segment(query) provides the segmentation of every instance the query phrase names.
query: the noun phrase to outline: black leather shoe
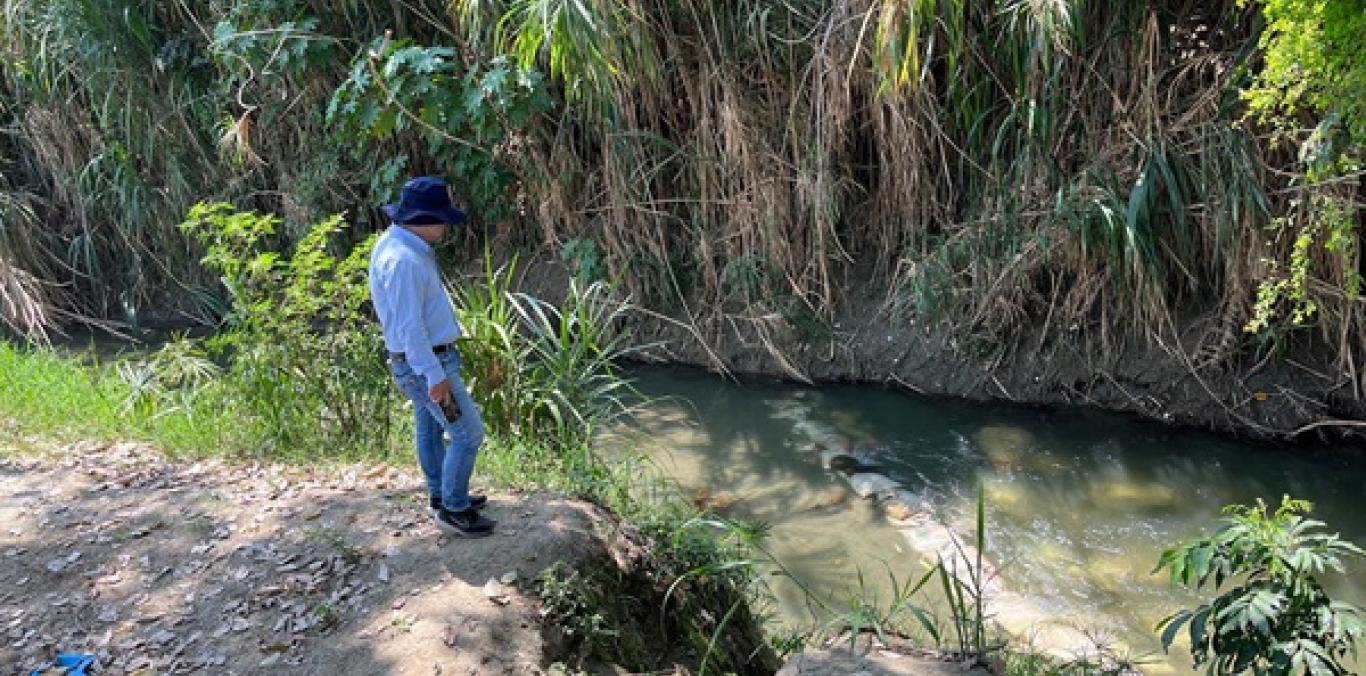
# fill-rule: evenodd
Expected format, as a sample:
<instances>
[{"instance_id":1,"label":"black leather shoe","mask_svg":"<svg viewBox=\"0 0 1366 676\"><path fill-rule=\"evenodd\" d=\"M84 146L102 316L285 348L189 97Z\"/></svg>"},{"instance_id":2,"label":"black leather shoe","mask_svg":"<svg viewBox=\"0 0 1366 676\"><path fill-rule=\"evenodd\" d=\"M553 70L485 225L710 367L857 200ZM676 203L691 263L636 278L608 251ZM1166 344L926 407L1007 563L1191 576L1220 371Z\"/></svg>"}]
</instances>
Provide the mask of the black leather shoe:
<instances>
[{"instance_id":1,"label":"black leather shoe","mask_svg":"<svg viewBox=\"0 0 1366 676\"><path fill-rule=\"evenodd\" d=\"M470 508L459 512L452 512L442 508L434 518L436 526L442 531L455 536L473 538L491 535L496 524L493 520L481 516L475 508Z\"/></svg>"}]
</instances>

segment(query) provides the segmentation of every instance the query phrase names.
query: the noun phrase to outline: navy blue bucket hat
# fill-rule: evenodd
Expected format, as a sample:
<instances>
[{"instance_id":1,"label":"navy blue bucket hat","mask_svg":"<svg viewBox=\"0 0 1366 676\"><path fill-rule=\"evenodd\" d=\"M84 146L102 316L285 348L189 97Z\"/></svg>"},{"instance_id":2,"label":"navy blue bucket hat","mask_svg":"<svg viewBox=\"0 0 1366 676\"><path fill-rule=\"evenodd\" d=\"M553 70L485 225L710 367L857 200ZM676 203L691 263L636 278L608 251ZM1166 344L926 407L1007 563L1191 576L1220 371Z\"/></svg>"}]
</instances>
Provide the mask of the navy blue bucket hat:
<instances>
[{"instance_id":1,"label":"navy blue bucket hat","mask_svg":"<svg viewBox=\"0 0 1366 676\"><path fill-rule=\"evenodd\" d=\"M466 212L455 206L451 199L448 183L439 177L426 176L411 179L402 186L400 201L395 204L384 205L382 209L394 223L405 224L431 222L442 222L450 224L460 224L467 220Z\"/></svg>"}]
</instances>

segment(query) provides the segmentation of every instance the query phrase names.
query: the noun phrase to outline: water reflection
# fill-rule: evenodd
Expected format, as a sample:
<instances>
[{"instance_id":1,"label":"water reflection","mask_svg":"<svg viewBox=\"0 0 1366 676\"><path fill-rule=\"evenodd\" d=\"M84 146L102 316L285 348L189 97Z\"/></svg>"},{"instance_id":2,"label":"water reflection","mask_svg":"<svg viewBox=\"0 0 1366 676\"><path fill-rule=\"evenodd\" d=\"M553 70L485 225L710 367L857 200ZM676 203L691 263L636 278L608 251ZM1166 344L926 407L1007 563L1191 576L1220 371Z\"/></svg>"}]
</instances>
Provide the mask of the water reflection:
<instances>
[{"instance_id":1,"label":"water reflection","mask_svg":"<svg viewBox=\"0 0 1366 676\"><path fill-rule=\"evenodd\" d=\"M1150 573L1162 549L1211 528L1222 505L1261 498L1275 503L1284 492L1314 501L1317 516L1357 543L1366 543L1366 520L1357 506L1366 471L1328 466L1284 449L1273 449L1202 434L1164 430L1118 417L1074 412L1044 412L918 399L869 387L835 386L813 388L768 384L732 385L695 371L644 370L638 384L647 395L661 397L628 426L607 434L608 445L641 449L686 492L738 516L757 518L772 524L772 551L807 585L842 610L858 588L887 602L891 576L903 582L922 573L925 566L881 505L857 496L841 473L826 470L834 449L872 467L933 507L936 517L965 538L970 534L975 493L979 484L987 498L988 551L1007 587L1029 599L1019 616L1079 627L1098 636L1109 635L1138 653L1158 650L1152 627L1160 618L1197 600ZM775 586L782 615L797 625L813 621L813 613L801 588L779 580ZM1331 592L1360 604L1366 597L1366 578L1359 566L1348 581L1331 583ZM1166 663L1177 673L1190 672L1183 654Z\"/></svg>"}]
</instances>

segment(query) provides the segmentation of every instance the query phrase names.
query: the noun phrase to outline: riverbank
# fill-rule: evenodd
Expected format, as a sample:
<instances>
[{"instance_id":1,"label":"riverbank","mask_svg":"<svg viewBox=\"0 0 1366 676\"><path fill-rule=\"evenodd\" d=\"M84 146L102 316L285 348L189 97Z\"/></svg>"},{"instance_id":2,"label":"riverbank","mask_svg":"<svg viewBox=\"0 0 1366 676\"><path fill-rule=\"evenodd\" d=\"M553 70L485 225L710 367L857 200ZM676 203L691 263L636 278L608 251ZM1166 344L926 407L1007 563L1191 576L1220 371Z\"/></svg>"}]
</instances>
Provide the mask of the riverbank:
<instances>
[{"instance_id":1,"label":"riverbank","mask_svg":"<svg viewBox=\"0 0 1366 676\"><path fill-rule=\"evenodd\" d=\"M487 514L500 521L497 534L480 540L442 537L426 517L421 478L411 469L376 463L322 469L213 459L170 459L147 444L88 441L64 444L32 437L0 438L0 539L0 616L6 637L0 664L31 668L59 650L97 654L101 667L117 673L185 673L228 666L233 673L540 674L580 669L615 674L620 668L597 654L592 621L619 646L647 649L629 668L695 669L702 657L682 635L663 642L657 632L680 630L669 614L696 612L697 594L684 585L665 603L667 586L636 528L593 504L548 492L492 491ZM717 645L718 653L753 655L751 673L771 673L776 665L744 612ZM637 625L622 625L612 609L581 606L579 600L629 587ZM594 571L604 571L620 588L593 590Z\"/></svg>"},{"instance_id":2,"label":"riverbank","mask_svg":"<svg viewBox=\"0 0 1366 676\"><path fill-rule=\"evenodd\" d=\"M1049 314L1017 321L1020 331L996 335L895 313L885 299L860 290L883 288L876 280L851 278L843 285L835 316L828 322L808 316L686 304L670 313L636 312L631 329L639 357L651 362L694 366L730 375L780 379L792 382L877 384L923 395L1047 407L1080 407L1124 414L1170 426L1214 431L1242 438L1293 444L1337 444L1343 451L1338 460L1366 461L1366 368L1342 369L1331 360L1335 352L1307 330L1284 336L1281 347L1260 349L1238 323L1216 313L1192 312L1169 321L1140 339L1105 332L1098 323L1062 326ZM544 252L526 264L522 288L536 297L563 298L570 274L558 257ZM476 278L481 270L468 264L464 273Z\"/></svg>"},{"instance_id":3,"label":"riverbank","mask_svg":"<svg viewBox=\"0 0 1366 676\"><path fill-rule=\"evenodd\" d=\"M733 374L779 378L801 382L846 382L880 384L920 394L1039 406L1078 406L1133 415L1167 425L1210 430L1245 438L1292 443L1339 443L1352 458L1366 458L1366 372L1343 371L1309 338L1296 342L1287 353L1267 355L1239 344L1245 340L1238 326L1225 326L1216 315L1190 315L1145 338L1128 340L1100 335L1095 327L1050 327L1049 317L1036 317L1022 335L975 337L945 325L893 318L878 299L851 299L828 325L802 330L782 315L733 316L718 312L645 318L634 329L638 344L651 346L644 353L654 361L692 365Z\"/></svg>"}]
</instances>

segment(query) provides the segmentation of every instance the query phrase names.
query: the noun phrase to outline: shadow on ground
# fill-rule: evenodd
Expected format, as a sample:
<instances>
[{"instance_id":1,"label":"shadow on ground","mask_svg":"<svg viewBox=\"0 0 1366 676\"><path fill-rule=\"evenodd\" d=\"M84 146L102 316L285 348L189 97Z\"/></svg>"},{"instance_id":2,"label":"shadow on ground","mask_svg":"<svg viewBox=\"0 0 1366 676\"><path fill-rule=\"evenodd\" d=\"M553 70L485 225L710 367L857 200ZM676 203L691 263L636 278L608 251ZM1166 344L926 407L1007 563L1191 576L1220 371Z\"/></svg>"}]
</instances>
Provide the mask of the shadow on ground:
<instances>
[{"instance_id":1,"label":"shadow on ground","mask_svg":"<svg viewBox=\"0 0 1366 676\"><path fill-rule=\"evenodd\" d=\"M421 481L413 472L382 466L323 472L207 460L171 462L141 445L83 442L38 457L14 455L0 446L0 663L8 673L25 673L59 650L97 653L104 673L477 674L542 673L563 647L546 644L536 603L524 588L556 560L574 565L601 552L605 519L593 506L542 495L495 494L486 513L499 521L498 534L474 541L442 537L427 519Z\"/></svg>"}]
</instances>

